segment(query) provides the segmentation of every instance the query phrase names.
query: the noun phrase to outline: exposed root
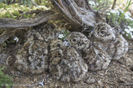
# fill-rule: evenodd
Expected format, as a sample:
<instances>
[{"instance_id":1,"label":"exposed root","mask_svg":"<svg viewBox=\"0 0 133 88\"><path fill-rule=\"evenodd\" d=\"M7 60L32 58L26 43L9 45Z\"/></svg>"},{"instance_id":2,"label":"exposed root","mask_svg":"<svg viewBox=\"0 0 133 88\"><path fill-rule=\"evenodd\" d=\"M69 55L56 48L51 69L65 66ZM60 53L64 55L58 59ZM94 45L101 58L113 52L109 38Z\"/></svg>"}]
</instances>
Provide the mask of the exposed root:
<instances>
[{"instance_id":1,"label":"exposed root","mask_svg":"<svg viewBox=\"0 0 133 88\"><path fill-rule=\"evenodd\" d=\"M38 17L34 19L29 19L21 20L17 20L6 18L1 18L0 21L0 28L5 29L23 29L28 28L39 25L40 24L44 23L51 19L53 19L55 15L54 12L53 12L49 10L48 11L44 11L43 15Z\"/></svg>"}]
</instances>

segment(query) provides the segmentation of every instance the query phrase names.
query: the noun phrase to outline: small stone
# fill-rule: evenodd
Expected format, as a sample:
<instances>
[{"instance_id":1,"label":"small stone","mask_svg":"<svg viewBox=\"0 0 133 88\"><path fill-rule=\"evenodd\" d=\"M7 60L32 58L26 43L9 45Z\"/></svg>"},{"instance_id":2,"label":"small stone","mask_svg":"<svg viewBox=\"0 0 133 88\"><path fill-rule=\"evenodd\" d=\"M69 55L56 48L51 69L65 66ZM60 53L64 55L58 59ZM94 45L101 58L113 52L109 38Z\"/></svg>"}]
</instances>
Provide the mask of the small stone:
<instances>
[{"instance_id":1,"label":"small stone","mask_svg":"<svg viewBox=\"0 0 133 88\"><path fill-rule=\"evenodd\" d=\"M44 86L45 84L43 79L42 81L38 83L40 86Z\"/></svg>"},{"instance_id":2,"label":"small stone","mask_svg":"<svg viewBox=\"0 0 133 88\"><path fill-rule=\"evenodd\" d=\"M96 82L96 80L94 78L90 77L86 80L86 83L91 84Z\"/></svg>"},{"instance_id":3,"label":"small stone","mask_svg":"<svg viewBox=\"0 0 133 88\"><path fill-rule=\"evenodd\" d=\"M69 42L65 40L63 43L64 46L70 46L70 43Z\"/></svg>"}]
</instances>

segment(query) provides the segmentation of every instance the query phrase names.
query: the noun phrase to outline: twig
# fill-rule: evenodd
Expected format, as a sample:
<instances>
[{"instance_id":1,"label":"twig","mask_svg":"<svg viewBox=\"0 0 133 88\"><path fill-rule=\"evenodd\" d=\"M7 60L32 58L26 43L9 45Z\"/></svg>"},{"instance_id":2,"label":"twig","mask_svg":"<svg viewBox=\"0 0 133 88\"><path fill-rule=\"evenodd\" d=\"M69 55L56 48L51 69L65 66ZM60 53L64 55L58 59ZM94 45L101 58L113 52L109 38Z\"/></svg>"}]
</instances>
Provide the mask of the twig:
<instances>
[{"instance_id":1,"label":"twig","mask_svg":"<svg viewBox=\"0 0 133 88\"><path fill-rule=\"evenodd\" d=\"M116 1L118 0L114 0L112 7L112 9L114 9L116 4Z\"/></svg>"}]
</instances>

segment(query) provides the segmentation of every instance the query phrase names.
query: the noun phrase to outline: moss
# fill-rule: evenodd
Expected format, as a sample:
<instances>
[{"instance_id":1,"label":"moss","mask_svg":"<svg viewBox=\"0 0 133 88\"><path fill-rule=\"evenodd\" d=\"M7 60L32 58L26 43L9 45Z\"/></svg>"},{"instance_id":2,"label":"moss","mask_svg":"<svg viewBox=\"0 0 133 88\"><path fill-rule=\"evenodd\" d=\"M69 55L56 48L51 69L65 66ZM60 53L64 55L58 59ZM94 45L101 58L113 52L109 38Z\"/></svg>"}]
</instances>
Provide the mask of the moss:
<instances>
[{"instance_id":1,"label":"moss","mask_svg":"<svg viewBox=\"0 0 133 88\"><path fill-rule=\"evenodd\" d=\"M29 7L24 5L16 4L18 3L9 5L2 3L0 3L0 9L1 15L0 13L0 18L11 18L16 19L20 17L29 18L33 17L33 14L24 15L24 13L29 12L33 10L42 9L43 10L47 10L48 8L44 6L39 7L41 6L34 7L36 6Z\"/></svg>"},{"instance_id":2,"label":"moss","mask_svg":"<svg viewBox=\"0 0 133 88\"><path fill-rule=\"evenodd\" d=\"M5 85L6 87L7 88L11 88L13 85L13 83L11 79L13 79L7 75L3 72L4 68L5 67L0 67L0 88L3 87L4 88Z\"/></svg>"}]
</instances>

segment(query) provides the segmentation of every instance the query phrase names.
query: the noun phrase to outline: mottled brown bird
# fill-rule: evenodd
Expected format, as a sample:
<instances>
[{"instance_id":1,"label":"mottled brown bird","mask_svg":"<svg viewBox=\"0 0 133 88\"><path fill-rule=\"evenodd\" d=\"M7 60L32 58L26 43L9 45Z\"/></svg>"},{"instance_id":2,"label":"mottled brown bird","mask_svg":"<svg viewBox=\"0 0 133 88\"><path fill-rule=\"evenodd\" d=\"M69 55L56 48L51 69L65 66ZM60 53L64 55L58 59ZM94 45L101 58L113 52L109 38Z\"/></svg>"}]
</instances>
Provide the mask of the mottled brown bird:
<instances>
[{"instance_id":1,"label":"mottled brown bird","mask_svg":"<svg viewBox=\"0 0 133 88\"><path fill-rule=\"evenodd\" d=\"M63 42L60 40L56 39L56 40L51 41L50 48L50 57L51 55L50 62L50 67L49 65L50 72L54 78L58 79L62 81L67 82L73 81L76 82L81 80L85 77L85 73L86 74L88 70L88 66L87 65L82 58L79 53L80 52L77 52L75 48L71 47L69 47L63 46Z\"/></svg>"}]
</instances>

